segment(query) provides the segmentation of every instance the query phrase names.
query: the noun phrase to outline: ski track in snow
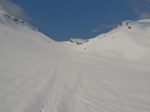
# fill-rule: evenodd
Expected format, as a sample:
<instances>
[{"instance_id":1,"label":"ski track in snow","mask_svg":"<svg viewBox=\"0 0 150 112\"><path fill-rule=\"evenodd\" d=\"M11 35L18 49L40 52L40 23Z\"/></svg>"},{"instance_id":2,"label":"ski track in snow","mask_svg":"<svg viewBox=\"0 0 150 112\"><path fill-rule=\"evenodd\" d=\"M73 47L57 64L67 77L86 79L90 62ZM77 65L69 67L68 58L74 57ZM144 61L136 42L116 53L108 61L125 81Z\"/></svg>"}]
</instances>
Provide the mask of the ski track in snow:
<instances>
[{"instance_id":1,"label":"ski track in snow","mask_svg":"<svg viewBox=\"0 0 150 112\"><path fill-rule=\"evenodd\" d=\"M49 98L48 103L42 112L54 112L70 112L87 111L91 112L92 111L99 111L99 110L107 112L116 111L129 112L127 111L135 112L139 111L139 108L135 106L135 104L140 105L146 101L139 99L135 99L138 101L133 103L129 98L130 94L132 98L133 95L141 96L145 94L135 94L136 92L134 93L134 89L140 91L141 87L137 85L131 86L131 88L129 88L130 86L128 85L132 85L133 81L140 81L140 77L131 80L131 82L130 83L130 78L125 79L121 77L116 80L115 79L118 75L122 75L124 76L128 74L124 73L120 70L118 74L114 69L119 69L118 65L116 68L110 68L113 66L107 66L108 68L106 69L111 69L112 72L111 72L107 74L103 71L98 71L98 68L95 68L90 74L89 68L91 68L93 63L94 65L97 61L97 60L89 62L79 61L76 60L72 63L74 63L71 67L71 71L72 73L69 72L69 70L67 74L66 72L70 67L57 67L64 70L65 74L61 71L61 73L57 72L58 75L60 75L55 82L53 89L51 89L50 95L47 97ZM80 70L77 69L72 66L80 64L81 65L85 65L88 63L92 64L84 72L83 69L85 69L81 67ZM140 110L143 111L148 112L149 108L149 106L145 104L144 107L146 109ZM123 87L119 87L118 85L119 83L123 83ZM108 78L108 76L113 74L114 75L113 79L112 77ZM126 91L121 88L128 89L127 93L126 95ZM145 92L149 93L144 95L148 95L150 92L149 90ZM125 67L121 67L121 69L127 68ZM72 79L68 79L68 77L71 77ZM69 65L66 61L66 65ZM105 69L107 68L103 67L101 68ZM72 74L75 73L75 72L72 71L76 71L76 74ZM144 75L148 75L150 73L148 73ZM147 99L148 103L150 99ZM105 77L106 76L104 74L109 75ZM64 69L67 68L67 70ZM70 81L71 80L71 82L67 82ZM73 62L68 62L71 63ZM128 77L130 76L125 76ZM143 85L144 86L147 84ZM133 94L132 92L133 89Z\"/></svg>"},{"instance_id":2,"label":"ski track in snow","mask_svg":"<svg viewBox=\"0 0 150 112\"><path fill-rule=\"evenodd\" d=\"M11 20L11 26L0 23L0 112L149 112L150 110L150 58L150 45L149 36L150 28L145 24L149 21L143 21L136 22L129 22L128 25L132 26L132 29L128 29L125 21L123 25L106 34L101 35L93 39L86 41L78 39L73 41L81 43L77 46L76 43L64 42L60 43L54 41L37 31L34 31L26 26L13 23ZM143 38L140 37L142 33Z\"/></svg>"}]
</instances>

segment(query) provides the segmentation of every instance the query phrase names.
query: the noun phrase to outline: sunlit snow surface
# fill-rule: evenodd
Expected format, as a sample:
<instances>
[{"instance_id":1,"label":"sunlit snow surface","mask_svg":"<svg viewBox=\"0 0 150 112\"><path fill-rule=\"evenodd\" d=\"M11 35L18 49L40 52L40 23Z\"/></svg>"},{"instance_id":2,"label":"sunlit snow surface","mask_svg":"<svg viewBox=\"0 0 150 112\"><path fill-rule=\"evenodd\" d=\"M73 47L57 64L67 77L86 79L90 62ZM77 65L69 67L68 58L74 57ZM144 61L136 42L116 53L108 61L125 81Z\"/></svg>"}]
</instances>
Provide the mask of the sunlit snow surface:
<instances>
[{"instance_id":1,"label":"sunlit snow surface","mask_svg":"<svg viewBox=\"0 0 150 112\"><path fill-rule=\"evenodd\" d=\"M37 31L35 31L22 24L17 24L12 22L12 24L6 24L0 23L0 112L150 112L150 25L150 21L146 20L136 22L126 21L110 32L98 36L85 43L79 45L69 42L56 42Z\"/></svg>"}]
</instances>

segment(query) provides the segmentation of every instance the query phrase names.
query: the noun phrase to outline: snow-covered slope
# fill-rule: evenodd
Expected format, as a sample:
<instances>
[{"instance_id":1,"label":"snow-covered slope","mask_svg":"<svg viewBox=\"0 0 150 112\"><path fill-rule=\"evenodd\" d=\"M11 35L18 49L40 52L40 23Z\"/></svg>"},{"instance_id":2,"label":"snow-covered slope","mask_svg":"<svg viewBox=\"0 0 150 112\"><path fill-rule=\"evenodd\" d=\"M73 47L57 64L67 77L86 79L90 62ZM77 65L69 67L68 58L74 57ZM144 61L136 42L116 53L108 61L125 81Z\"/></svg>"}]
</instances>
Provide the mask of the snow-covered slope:
<instances>
[{"instance_id":1,"label":"snow-covered slope","mask_svg":"<svg viewBox=\"0 0 150 112\"><path fill-rule=\"evenodd\" d=\"M144 57L149 53L150 49L150 25L148 25L150 22L146 21L143 20L143 22L141 21L138 22L126 21L117 26L117 27L108 33L100 35L95 38L89 40L89 42L87 42L82 45L78 46L74 45L73 48L77 49L77 50L85 52L92 53L106 57L115 58L121 58L132 61L138 61L146 58ZM72 46L71 44L70 46ZM74 47L75 46L77 47Z\"/></svg>"},{"instance_id":2,"label":"snow-covered slope","mask_svg":"<svg viewBox=\"0 0 150 112\"><path fill-rule=\"evenodd\" d=\"M95 38L85 41L82 40L82 44L77 44L73 42L56 42L41 33L30 28L26 25L17 22L11 19L5 18L5 15L1 13L0 16L0 89L0 112L149 112L150 110L150 43L150 24L149 20L144 20L136 22L128 21L124 22L108 33L100 35ZM80 43L79 40L74 40Z\"/></svg>"}]
</instances>

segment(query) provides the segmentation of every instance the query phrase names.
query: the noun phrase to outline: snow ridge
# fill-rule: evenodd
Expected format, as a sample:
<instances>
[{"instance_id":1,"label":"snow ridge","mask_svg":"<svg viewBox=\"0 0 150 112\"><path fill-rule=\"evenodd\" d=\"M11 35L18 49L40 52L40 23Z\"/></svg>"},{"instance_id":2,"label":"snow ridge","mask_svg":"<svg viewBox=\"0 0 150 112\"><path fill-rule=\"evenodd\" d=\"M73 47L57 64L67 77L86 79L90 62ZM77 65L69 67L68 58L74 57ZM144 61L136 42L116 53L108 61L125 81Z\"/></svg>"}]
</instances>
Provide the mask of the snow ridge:
<instances>
[{"instance_id":1,"label":"snow ridge","mask_svg":"<svg viewBox=\"0 0 150 112\"><path fill-rule=\"evenodd\" d=\"M21 24L30 28L37 31L38 29L29 23L22 19L15 16L11 14L6 10L5 10L1 4L0 5L0 22L4 24L10 25L10 21L12 21L18 24Z\"/></svg>"},{"instance_id":2,"label":"snow ridge","mask_svg":"<svg viewBox=\"0 0 150 112\"><path fill-rule=\"evenodd\" d=\"M84 52L87 53L94 54L106 57L113 58L122 58L129 61L139 61L143 59L150 51L150 39L149 35L150 29L150 25L148 25L148 21L145 23L144 19L142 22L136 22L127 20L121 23L111 31L105 34L98 35L97 37L87 40L89 41L83 40L81 41L77 40L71 41L71 43L68 42L66 43L67 45L65 46L69 46L78 51ZM75 42L80 44L70 44L72 43L76 43Z\"/></svg>"}]
</instances>

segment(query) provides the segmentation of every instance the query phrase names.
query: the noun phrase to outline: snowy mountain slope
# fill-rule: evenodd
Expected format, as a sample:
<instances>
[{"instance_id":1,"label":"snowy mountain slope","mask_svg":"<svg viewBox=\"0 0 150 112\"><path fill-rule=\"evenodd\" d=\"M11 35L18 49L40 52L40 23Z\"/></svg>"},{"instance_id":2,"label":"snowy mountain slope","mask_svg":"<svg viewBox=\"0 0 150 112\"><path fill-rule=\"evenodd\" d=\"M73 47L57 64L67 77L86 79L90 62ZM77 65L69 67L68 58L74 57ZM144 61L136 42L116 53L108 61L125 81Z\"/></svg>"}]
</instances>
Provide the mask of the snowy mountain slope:
<instances>
[{"instance_id":1,"label":"snowy mountain slope","mask_svg":"<svg viewBox=\"0 0 150 112\"><path fill-rule=\"evenodd\" d=\"M23 20L23 19L16 16L11 13L8 13L10 12L6 10L3 6L3 5L0 4L0 22L4 24L6 24L10 26L10 24L13 24L14 22L18 24L23 24L21 25L27 26L32 29L34 30L38 30L38 29L27 22Z\"/></svg>"},{"instance_id":2,"label":"snowy mountain slope","mask_svg":"<svg viewBox=\"0 0 150 112\"><path fill-rule=\"evenodd\" d=\"M150 46L150 39L149 37L150 27L146 26L145 27L145 22L136 22L126 21L122 23L121 24L121 25L116 28L108 33L101 35L100 35L95 38L89 40L89 42L87 42L82 45L77 46L75 45L76 47L73 46L73 48L77 49L77 50L91 53L95 53L95 54L99 55L99 54L105 57L123 58L124 59L132 61L136 61L144 59L147 54L149 54L150 50L149 48ZM71 43L70 48L72 45Z\"/></svg>"},{"instance_id":3,"label":"snowy mountain slope","mask_svg":"<svg viewBox=\"0 0 150 112\"><path fill-rule=\"evenodd\" d=\"M148 20L144 20L136 22L125 22L112 31L108 33L101 35L87 41L82 40L83 44L78 44L70 42L56 42L39 32L34 30L23 24L17 23L13 20L7 19L0 13L0 20L4 20L7 22L0 22L0 112L150 112L150 105L150 65L150 25ZM127 27L129 24L132 28Z\"/></svg>"},{"instance_id":4,"label":"snowy mountain slope","mask_svg":"<svg viewBox=\"0 0 150 112\"><path fill-rule=\"evenodd\" d=\"M49 85L49 80L45 80L50 78L50 76L51 70L49 70L50 63L49 59L49 55L52 51L49 52L50 48L55 42L44 35L38 32L33 30L27 26L19 23L19 24L14 21L11 19L3 19L6 17L2 15L0 19L6 20L4 24L4 22L0 22L0 111L5 112L17 112L28 111L27 109L25 108L30 109L26 107L34 107L34 105L39 105L38 108L34 108L34 111L36 112L41 108L39 104L43 94L47 94L43 92ZM9 24L5 24L7 20ZM49 66L45 66L48 64ZM33 112L32 109L30 111ZM56 53L51 53L54 54Z\"/></svg>"}]
</instances>

